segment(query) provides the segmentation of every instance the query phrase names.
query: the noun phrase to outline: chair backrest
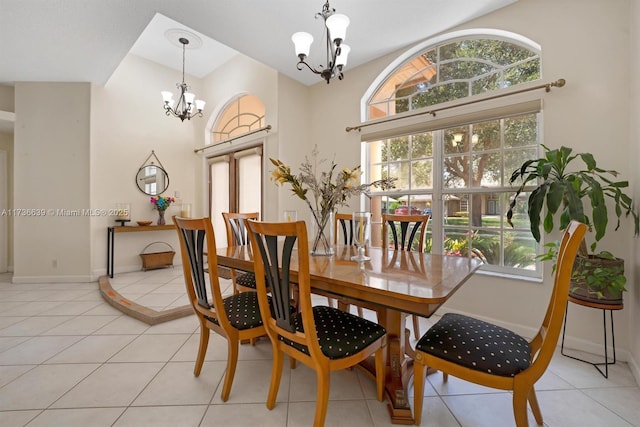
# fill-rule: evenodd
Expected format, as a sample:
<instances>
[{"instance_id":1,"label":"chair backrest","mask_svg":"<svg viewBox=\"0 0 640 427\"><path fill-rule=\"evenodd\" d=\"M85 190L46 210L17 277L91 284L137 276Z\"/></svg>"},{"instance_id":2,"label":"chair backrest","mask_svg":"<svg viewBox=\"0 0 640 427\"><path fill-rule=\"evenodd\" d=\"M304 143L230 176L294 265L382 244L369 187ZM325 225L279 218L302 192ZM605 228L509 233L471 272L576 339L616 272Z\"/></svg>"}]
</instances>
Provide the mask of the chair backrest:
<instances>
[{"instance_id":1,"label":"chair backrest","mask_svg":"<svg viewBox=\"0 0 640 427\"><path fill-rule=\"evenodd\" d=\"M224 307L218 278L217 257L215 252L207 253L207 248L216 248L213 227L209 218L189 219L173 216L179 238L185 285L190 302L197 314L209 317L217 317L221 325L226 324L227 316L219 316L215 313L223 313ZM207 269L209 277L208 284L206 279Z\"/></svg>"},{"instance_id":2,"label":"chair backrest","mask_svg":"<svg viewBox=\"0 0 640 427\"><path fill-rule=\"evenodd\" d=\"M306 226L304 221L273 223L260 222L253 220L247 220L254 256L254 269L261 313L266 330L272 339L281 336L307 348L312 357L322 356L318 343L312 308L309 269L309 252ZM290 267L297 271L296 282L299 294L298 308L301 313L304 332L297 331L292 322L291 299L293 283L291 282ZM271 310L266 296L269 288L271 297Z\"/></svg>"},{"instance_id":3,"label":"chair backrest","mask_svg":"<svg viewBox=\"0 0 640 427\"><path fill-rule=\"evenodd\" d=\"M246 219L259 219L259 212L245 213L222 212L222 217L223 215L226 230L227 242L228 246L234 246L245 245L249 243L245 222Z\"/></svg>"},{"instance_id":4,"label":"chair backrest","mask_svg":"<svg viewBox=\"0 0 640 427\"><path fill-rule=\"evenodd\" d=\"M575 221L571 221L564 233L559 247L552 293L542 325L537 334L531 342L533 362L530 369L541 376L548 365L554 353L562 327L567 303L573 265L578 249L587 230L587 225Z\"/></svg>"},{"instance_id":5,"label":"chair backrest","mask_svg":"<svg viewBox=\"0 0 640 427\"><path fill-rule=\"evenodd\" d=\"M383 248L389 248L389 237L391 237L391 241L395 250L411 250L416 238L418 245L417 250L421 252L424 250L424 244L426 229L430 216L429 214L421 215L406 215L382 214L382 220ZM399 225L399 231L396 226ZM400 230L400 235L397 234Z\"/></svg>"},{"instance_id":6,"label":"chair backrest","mask_svg":"<svg viewBox=\"0 0 640 427\"><path fill-rule=\"evenodd\" d=\"M345 213L335 213L335 243L338 243L338 237L341 229L343 238L342 243L345 245L354 245L353 236L353 215Z\"/></svg>"}]
</instances>

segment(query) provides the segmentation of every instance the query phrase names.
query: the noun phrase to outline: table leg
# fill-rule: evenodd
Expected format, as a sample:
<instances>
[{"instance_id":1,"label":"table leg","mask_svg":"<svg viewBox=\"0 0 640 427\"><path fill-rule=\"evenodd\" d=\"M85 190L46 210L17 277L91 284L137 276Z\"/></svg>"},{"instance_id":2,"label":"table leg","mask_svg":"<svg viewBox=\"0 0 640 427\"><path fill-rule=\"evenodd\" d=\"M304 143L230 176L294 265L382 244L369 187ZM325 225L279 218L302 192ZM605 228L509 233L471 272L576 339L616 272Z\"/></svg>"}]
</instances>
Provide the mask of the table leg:
<instances>
[{"instance_id":1,"label":"table leg","mask_svg":"<svg viewBox=\"0 0 640 427\"><path fill-rule=\"evenodd\" d=\"M409 403L407 387L412 370L412 364L410 359L406 357L406 348L409 344L405 337L405 328L406 314L390 309L379 309L378 314L378 323L384 326L387 331L387 343L385 389L392 424L398 424L413 425L414 421ZM369 361L364 368L375 374L375 367Z\"/></svg>"}]
</instances>

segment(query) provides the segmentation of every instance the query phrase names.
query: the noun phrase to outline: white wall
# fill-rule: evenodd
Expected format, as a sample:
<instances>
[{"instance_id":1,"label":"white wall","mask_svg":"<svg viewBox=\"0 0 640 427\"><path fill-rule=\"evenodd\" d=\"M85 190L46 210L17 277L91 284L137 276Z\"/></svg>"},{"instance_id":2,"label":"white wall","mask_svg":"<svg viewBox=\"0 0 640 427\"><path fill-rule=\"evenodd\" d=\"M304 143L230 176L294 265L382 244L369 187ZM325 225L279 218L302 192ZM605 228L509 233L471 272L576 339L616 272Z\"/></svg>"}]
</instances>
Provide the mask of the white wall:
<instances>
[{"instance_id":1,"label":"white wall","mask_svg":"<svg viewBox=\"0 0 640 427\"><path fill-rule=\"evenodd\" d=\"M201 144L197 125L202 118L182 121L172 116L165 116L160 90L172 90L177 98L176 83L181 81L181 73L133 55L127 55L105 86L92 88L91 141L91 206L95 209L112 209L119 203L131 203L132 226L138 220L157 220L158 215L150 203L150 197L139 191L134 179L141 165L153 150L168 174L170 180L168 190L162 195L174 197L177 190L185 202L195 203L199 200L195 190L199 175L196 171L198 158L193 152L194 148ZM174 231L157 231L145 233L118 233L115 237L115 272L140 270L141 266L139 254L148 243L155 241L166 241L179 253L177 235ZM93 250L91 269L94 278L106 273L106 239L108 226L116 225L113 217L99 216L91 219L91 238ZM198 97L203 93L199 80L187 75L186 80ZM180 203L176 203L165 212L166 222L171 223L171 216L180 213ZM177 255L174 264L180 264Z\"/></svg>"},{"instance_id":2,"label":"white wall","mask_svg":"<svg viewBox=\"0 0 640 427\"><path fill-rule=\"evenodd\" d=\"M84 281L90 278L90 256L92 247L89 237L89 217L67 216L54 213L58 209L74 210L89 208L89 145L90 85L85 83L16 83L15 90L14 196L14 208L25 209L45 209L46 216L14 216L14 282L65 281Z\"/></svg>"},{"instance_id":3,"label":"white wall","mask_svg":"<svg viewBox=\"0 0 640 427\"><path fill-rule=\"evenodd\" d=\"M640 72L640 4L634 0L631 4L631 12L629 16L631 31L631 42L628 54L631 59L630 75L635 77L631 79L630 91L631 95L631 106L629 110L630 132L630 147L628 159L631 170L635 173L629 178L636 183L635 196L636 201L640 200L640 170L637 166L640 162L640 148L637 142L640 137L640 123L637 119L640 115L640 81L637 77ZM629 293L625 296L627 308L630 314L629 319L630 323L630 350L632 357L630 365L634 371L636 378L640 380L640 328L636 327L640 324L640 290L638 284L633 280L630 285ZM635 278L640 277L640 239L634 239L634 257L629 256L628 270L632 270Z\"/></svg>"},{"instance_id":4,"label":"white wall","mask_svg":"<svg viewBox=\"0 0 640 427\"><path fill-rule=\"evenodd\" d=\"M474 28L494 28L518 33L541 44L543 55L543 81L548 82L565 77L567 85L544 96L544 117L543 129L544 143L552 147L567 145L595 155L601 165L621 172L622 177L633 181L628 155L631 150L629 134L629 1L533 0L521 0L514 4L451 30ZM333 81L329 86L321 82L311 88L311 116L310 131L312 144L317 144L324 153L338 153L341 167L359 163L359 136L356 132L346 133L344 127L359 123L360 111L359 101L369 84L389 63L404 51L399 51L360 67L346 70L344 81ZM551 288L551 276L548 268L543 284L477 275L462 288L447 305L449 309L472 313L516 328L528 334L541 323ZM602 325L601 312L573 307L569 311L569 343L596 352L602 352ZM606 237L599 247L627 257L629 267L634 254L631 223L624 223L620 230ZM628 350L634 342L630 319L632 310L627 309L615 314L617 347ZM629 286L636 291L633 268L628 268Z\"/></svg>"}]
</instances>

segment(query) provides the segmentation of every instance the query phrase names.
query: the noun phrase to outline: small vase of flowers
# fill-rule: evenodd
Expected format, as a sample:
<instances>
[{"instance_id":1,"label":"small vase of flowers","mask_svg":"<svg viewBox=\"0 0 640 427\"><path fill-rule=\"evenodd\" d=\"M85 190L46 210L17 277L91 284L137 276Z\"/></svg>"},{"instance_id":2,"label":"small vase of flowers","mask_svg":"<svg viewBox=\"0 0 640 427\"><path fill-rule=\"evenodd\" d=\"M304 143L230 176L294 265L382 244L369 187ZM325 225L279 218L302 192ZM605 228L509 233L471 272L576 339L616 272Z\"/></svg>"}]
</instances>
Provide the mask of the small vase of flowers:
<instances>
[{"instance_id":1,"label":"small vase of flowers","mask_svg":"<svg viewBox=\"0 0 640 427\"><path fill-rule=\"evenodd\" d=\"M155 196L150 197L150 203L152 204L154 209L158 211L159 217L157 221L157 225L165 225L165 221L164 214L166 210L171 204L175 202L175 200L173 197Z\"/></svg>"},{"instance_id":2,"label":"small vase of flowers","mask_svg":"<svg viewBox=\"0 0 640 427\"><path fill-rule=\"evenodd\" d=\"M318 160L318 153L317 146L312 152L311 160L307 156L301 165L299 175L293 175L290 168L281 161L270 158L271 163L276 167L272 172L271 180L280 185L290 183L293 194L305 201L312 213L312 226L311 255L333 255L333 237L330 230L333 226L332 217L337 207L346 205L346 200L353 195L367 194L372 186L384 189L395 188L394 182L396 178L387 178L375 181L369 184L359 184L362 173L359 165L351 169L345 168L336 173L337 164L332 161L327 171L318 172L318 166L327 159ZM312 198L307 197L310 189Z\"/></svg>"}]
</instances>

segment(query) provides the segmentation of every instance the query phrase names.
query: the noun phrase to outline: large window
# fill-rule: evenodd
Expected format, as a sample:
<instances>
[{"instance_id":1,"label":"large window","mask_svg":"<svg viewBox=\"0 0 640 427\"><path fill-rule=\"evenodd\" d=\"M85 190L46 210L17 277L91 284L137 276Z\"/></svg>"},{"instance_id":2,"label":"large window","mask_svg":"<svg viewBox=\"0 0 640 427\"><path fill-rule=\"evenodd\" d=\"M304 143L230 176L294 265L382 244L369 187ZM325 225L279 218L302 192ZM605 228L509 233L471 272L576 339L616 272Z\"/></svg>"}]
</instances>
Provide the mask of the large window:
<instances>
[{"instance_id":1,"label":"large window","mask_svg":"<svg viewBox=\"0 0 640 427\"><path fill-rule=\"evenodd\" d=\"M392 121L365 138L364 146L367 159L367 180L390 176L398 178L396 189L374 194L371 205L374 218L383 212L408 213L428 213L432 215L426 245L429 252L480 258L485 264L485 270L534 276L540 275L535 257L539 248L530 234L525 199L518 207L513 228L506 223L505 213L514 191L509 182L510 175L525 159L536 158L540 141L540 102L503 99L493 102L488 101L456 111L455 106L447 117L409 125ZM512 86L541 78L539 50L505 40L476 38L451 40L429 47L398 65L376 88L366 105L367 118L374 119L410 111L429 110L440 104L493 91L507 90Z\"/></svg>"}]
</instances>

